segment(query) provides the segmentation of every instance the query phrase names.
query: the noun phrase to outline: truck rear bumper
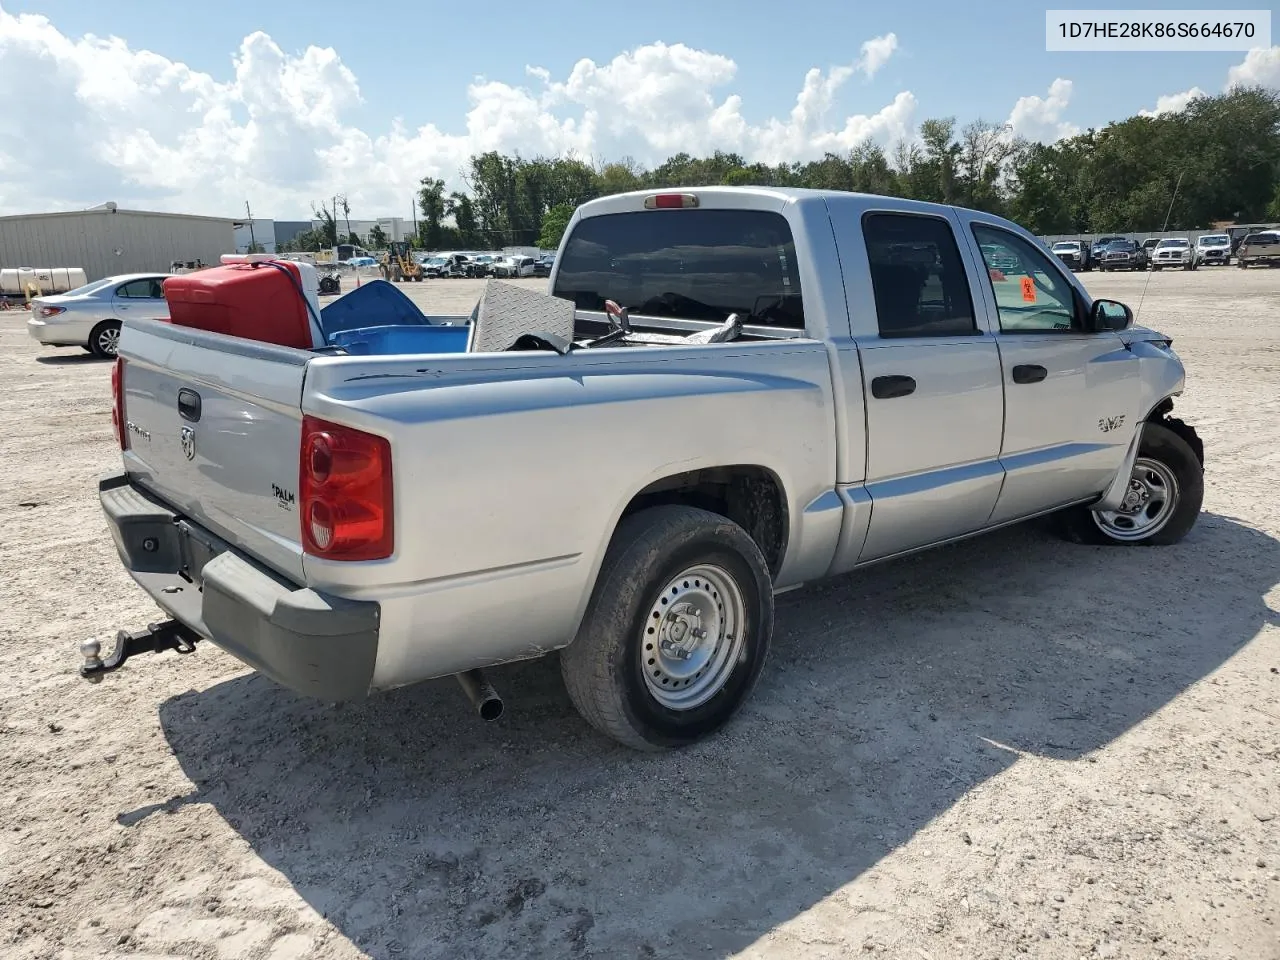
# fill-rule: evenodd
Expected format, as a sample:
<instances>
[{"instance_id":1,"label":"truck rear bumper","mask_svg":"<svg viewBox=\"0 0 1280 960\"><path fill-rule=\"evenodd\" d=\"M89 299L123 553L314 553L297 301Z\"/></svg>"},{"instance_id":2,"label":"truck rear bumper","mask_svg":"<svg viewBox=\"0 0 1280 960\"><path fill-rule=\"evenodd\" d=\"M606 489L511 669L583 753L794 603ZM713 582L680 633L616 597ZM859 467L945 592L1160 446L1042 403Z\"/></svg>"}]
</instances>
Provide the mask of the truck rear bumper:
<instances>
[{"instance_id":1,"label":"truck rear bumper","mask_svg":"<svg viewBox=\"0 0 1280 960\"><path fill-rule=\"evenodd\" d=\"M187 520L120 473L99 481L100 501L121 560L134 579L166 613L268 677L298 693L329 700L361 699L370 690L378 649L380 610L378 602L346 600L299 586L256 563L204 529Z\"/></svg>"}]
</instances>

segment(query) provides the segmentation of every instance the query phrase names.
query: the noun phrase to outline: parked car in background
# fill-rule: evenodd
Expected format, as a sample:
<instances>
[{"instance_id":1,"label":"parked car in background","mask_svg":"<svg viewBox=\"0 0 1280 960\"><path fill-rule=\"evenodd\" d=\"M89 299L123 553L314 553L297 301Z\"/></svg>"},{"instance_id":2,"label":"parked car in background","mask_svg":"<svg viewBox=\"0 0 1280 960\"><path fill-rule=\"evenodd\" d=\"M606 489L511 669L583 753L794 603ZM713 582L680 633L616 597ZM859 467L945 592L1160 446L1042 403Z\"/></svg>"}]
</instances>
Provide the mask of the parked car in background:
<instances>
[{"instance_id":1,"label":"parked car in background","mask_svg":"<svg viewBox=\"0 0 1280 960\"><path fill-rule=\"evenodd\" d=\"M1238 265L1242 269L1252 265L1264 265L1274 266L1280 263L1280 232L1266 231L1247 235L1239 246L1236 253Z\"/></svg>"},{"instance_id":2,"label":"parked car in background","mask_svg":"<svg viewBox=\"0 0 1280 960\"><path fill-rule=\"evenodd\" d=\"M989 269L1000 271L1011 271L1017 267L1018 261L1011 253L1000 245L988 244L980 247Z\"/></svg>"},{"instance_id":3,"label":"parked car in background","mask_svg":"<svg viewBox=\"0 0 1280 960\"><path fill-rule=\"evenodd\" d=\"M426 278L456 278L469 276L469 258L463 254L454 253L431 258L424 266Z\"/></svg>"},{"instance_id":4,"label":"parked car in background","mask_svg":"<svg viewBox=\"0 0 1280 960\"><path fill-rule=\"evenodd\" d=\"M1102 250L1098 263L1098 270L1105 271L1121 269L1130 270L1145 270L1148 262L1146 251L1134 241L1125 239L1118 239L1111 242Z\"/></svg>"},{"instance_id":5,"label":"parked car in background","mask_svg":"<svg viewBox=\"0 0 1280 960\"><path fill-rule=\"evenodd\" d=\"M1218 234L1202 235L1196 240L1195 255L1197 265L1228 265L1231 255L1231 241L1229 234Z\"/></svg>"},{"instance_id":6,"label":"parked car in background","mask_svg":"<svg viewBox=\"0 0 1280 960\"><path fill-rule=\"evenodd\" d=\"M1153 258L1155 250L1160 242L1160 238L1156 237L1149 237L1141 241L1140 245L1146 256L1149 265Z\"/></svg>"},{"instance_id":7,"label":"parked car in background","mask_svg":"<svg viewBox=\"0 0 1280 960\"><path fill-rule=\"evenodd\" d=\"M1116 236L1104 236L1099 238L1092 243L1090 250L1091 258L1096 266L1100 262L1103 252L1109 244L1127 239L1122 236L1114 235Z\"/></svg>"},{"instance_id":8,"label":"parked car in background","mask_svg":"<svg viewBox=\"0 0 1280 960\"><path fill-rule=\"evenodd\" d=\"M1151 255L1150 264L1152 270L1157 271L1166 267L1181 267L1187 270L1192 270L1196 268L1195 251L1189 239L1183 238L1165 238L1158 241Z\"/></svg>"},{"instance_id":9,"label":"parked car in background","mask_svg":"<svg viewBox=\"0 0 1280 960\"><path fill-rule=\"evenodd\" d=\"M1073 270L1090 270L1092 265L1089 246L1081 241L1058 241L1052 245L1052 251L1062 262Z\"/></svg>"},{"instance_id":10,"label":"parked car in background","mask_svg":"<svg viewBox=\"0 0 1280 960\"><path fill-rule=\"evenodd\" d=\"M479 254L469 259L467 265L467 276L474 278L484 278L492 275L493 264L501 258L490 254Z\"/></svg>"},{"instance_id":11,"label":"parked car in background","mask_svg":"<svg viewBox=\"0 0 1280 960\"><path fill-rule=\"evenodd\" d=\"M493 267L493 276L498 277L510 278L531 277L535 275L534 258L528 256L519 255L509 257L495 263Z\"/></svg>"},{"instance_id":12,"label":"parked car in background","mask_svg":"<svg viewBox=\"0 0 1280 960\"><path fill-rule=\"evenodd\" d=\"M535 271L534 275L538 277L549 277L554 265L554 256L547 255L540 258L536 259L534 263Z\"/></svg>"},{"instance_id":13,"label":"parked car in background","mask_svg":"<svg viewBox=\"0 0 1280 960\"><path fill-rule=\"evenodd\" d=\"M151 273L122 275L98 280L62 294L39 297L31 300L31 317L28 322L28 333L40 343L49 346L78 346L103 359L116 357L122 321L128 318L158 319L167 317L169 312L163 293L162 282L173 274Z\"/></svg>"}]
</instances>

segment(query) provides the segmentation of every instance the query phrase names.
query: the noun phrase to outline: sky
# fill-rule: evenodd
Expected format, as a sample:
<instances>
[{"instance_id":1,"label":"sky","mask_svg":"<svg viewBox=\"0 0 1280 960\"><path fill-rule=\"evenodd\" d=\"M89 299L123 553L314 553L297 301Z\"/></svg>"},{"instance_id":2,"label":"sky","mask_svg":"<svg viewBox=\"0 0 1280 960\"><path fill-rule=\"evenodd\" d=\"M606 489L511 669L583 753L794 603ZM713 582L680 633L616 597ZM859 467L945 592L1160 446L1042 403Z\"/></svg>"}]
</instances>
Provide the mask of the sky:
<instances>
[{"instance_id":1,"label":"sky","mask_svg":"<svg viewBox=\"0 0 1280 960\"><path fill-rule=\"evenodd\" d=\"M875 5L847 0L789 0L785 3L647 0L633 5L556 0L535 4L352 3L348 2L179 4L149 0L0 0L0 82L5 130L0 135L0 214L81 208L111 200L123 207L237 217L250 200L255 218L306 219L320 199L345 193L354 219L409 215L418 180L437 176L458 190L469 155L491 149L526 157L571 154L597 164L627 157L650 166L681 150L695 155L723 149L769 163L810 160L870 138L884 145L916 136L919 123L930 116L1008 123L1014 133L1045 143L1133 115L1181 109L1194 93L1218 94L1236 83L1280 87L1280 45L1239 52L1046 52L1044 5L914 0ZM1209 5L1128 1L1122 8L1202 8Z\"/></svg>"}]
</instances>

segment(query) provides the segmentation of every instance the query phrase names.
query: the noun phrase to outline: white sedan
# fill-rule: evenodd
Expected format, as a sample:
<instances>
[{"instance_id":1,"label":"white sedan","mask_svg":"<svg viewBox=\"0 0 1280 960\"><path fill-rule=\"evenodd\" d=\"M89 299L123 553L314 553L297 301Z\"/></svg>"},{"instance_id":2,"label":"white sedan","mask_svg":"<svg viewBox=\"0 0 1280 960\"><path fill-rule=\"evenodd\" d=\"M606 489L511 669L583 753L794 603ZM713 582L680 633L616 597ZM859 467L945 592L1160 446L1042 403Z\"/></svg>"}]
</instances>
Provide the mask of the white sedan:
<instances>
[{"instance_id":1,"label":"white sedan","mask_svg":"<svg viewBox=\"0 0 1280 960\"><path fill-rule=\"evenodd\" d=\"M98 280L63 294L42 296L32 300L28 329L31 336L42 344L52 346L80 346L100 358L113 358L116 354L122 321L129 317L160 319L170 315L161 284L171 273L121 275Z\"/></svg>"}]
</instances>

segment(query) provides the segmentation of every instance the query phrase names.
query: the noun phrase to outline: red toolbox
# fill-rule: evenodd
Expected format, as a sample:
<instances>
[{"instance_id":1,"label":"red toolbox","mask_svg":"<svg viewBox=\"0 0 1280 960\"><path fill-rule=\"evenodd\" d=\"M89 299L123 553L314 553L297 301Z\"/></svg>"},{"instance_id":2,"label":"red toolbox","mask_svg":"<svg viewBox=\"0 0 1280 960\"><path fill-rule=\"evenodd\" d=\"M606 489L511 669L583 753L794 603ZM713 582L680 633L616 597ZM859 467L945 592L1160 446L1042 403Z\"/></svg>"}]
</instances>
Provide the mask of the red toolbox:
<instances>
[{"instance_id":1,"label":"red toolbox","mask_svg":"<svg viewBox=\"0 0 1280 960\"><path fill-rule=\"evenodd\" d=\"M315 270L310 264L269 258L225 256L221 266L167 278L162 282L172 324L291 347L309 349L324 344L318 321L319 314Z\"/></svg>"}]
</instances>

